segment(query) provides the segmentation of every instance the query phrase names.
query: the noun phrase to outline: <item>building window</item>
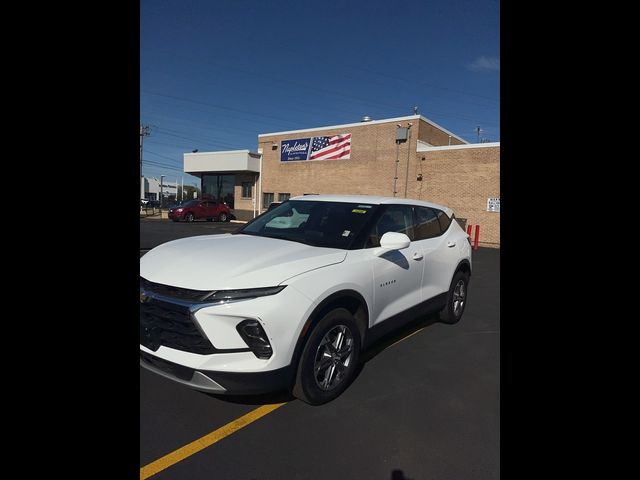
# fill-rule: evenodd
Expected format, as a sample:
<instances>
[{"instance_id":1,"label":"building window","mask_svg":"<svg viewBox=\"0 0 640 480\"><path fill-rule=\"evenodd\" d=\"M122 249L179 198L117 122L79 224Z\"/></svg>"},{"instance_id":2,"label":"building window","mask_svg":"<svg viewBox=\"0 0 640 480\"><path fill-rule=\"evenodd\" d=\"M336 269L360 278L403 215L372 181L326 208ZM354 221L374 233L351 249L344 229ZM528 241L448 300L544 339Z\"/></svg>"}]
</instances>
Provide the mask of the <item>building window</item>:
<instances>
[{"instance_id":1,"label":"building window","mask_svg":"<svg viewBox=\"0 0 640 480\"><path fill-rule=\"evenodd\" d=\"M263 195L263 208L266 209L268 208L270 204L274 201L274 193L270 193L264 192Z\"/></svg>"},{"instance_id":2,"label":"building window","mask_svg":"<svg viewBox=\"0 0 640 480\"><path fill-rule=\"evenodd\" d=\"M202 199L208 199L215 200L219 202L226 202L230 209L234 209L234 199L235 175L203 174L202 179L201 186Z\"/></svg>"},{"instance_id":3,"label":"building window","mask_svg":"<svg viewBox=\"0 0 640 480\"><path fill-rule=\"evenodd\" d=\"M242 198L252 198L252 191L253 183L251 182L242 182Z\"/></svg>"},{"instance_id":4,"label":"building window","mask_svg":"<svg viewBox=\"0 0 640 480\"><path fill-rule=\"evenodd\" d=\"M278 201L283 202L289 200L290 196L290 193L279 193L278 196Z\"/></svg>"}]
</instances>

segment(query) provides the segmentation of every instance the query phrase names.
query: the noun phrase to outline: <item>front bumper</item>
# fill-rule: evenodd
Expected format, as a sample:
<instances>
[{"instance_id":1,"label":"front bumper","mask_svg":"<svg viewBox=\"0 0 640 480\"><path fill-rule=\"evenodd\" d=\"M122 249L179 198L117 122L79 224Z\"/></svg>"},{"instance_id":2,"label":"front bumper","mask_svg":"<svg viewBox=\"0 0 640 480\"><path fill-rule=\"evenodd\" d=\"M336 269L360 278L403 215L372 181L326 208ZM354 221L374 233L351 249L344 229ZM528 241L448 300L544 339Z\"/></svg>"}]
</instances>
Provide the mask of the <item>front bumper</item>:
<instances>
[{"instance_id":1,"label":"front bumper","mask_svg":"<svg viewBox=\"0 0 640 480\"><path fill-rule=\"evenodd\" d=\"M292 385L294 372L290 365L276 370L261 372L242 373L201 370L194 369L168 361L142 351L140 351L140 365L145 368L159 375L197 390L217 394L260 394L288 389Z\"/></svg>"},{"instance_id":2,"label":"front bumper","mask_svg":"<svg viewBox=\"0 0 640 480\"><path fill-rule=\"evenodd\" d=\"M293 379L292 366L294 349L305 321L314 307L313 303L291 285L277 294L219 304L193 304L186 298L180 300L170 299L166 296L141 290L141 328L140 361L142 366L160 375L198 390L216 393L251 394L273 391L290 386ZM236 328L244 320L257 320L266 334L272 349L272 355L268 358L259 358L248 347ZM150 316L142 311L153 305L163 306L164 312L155 312ZM154 329L163 329L158 336L146 337Z\"/></svg>"}]
</instances>

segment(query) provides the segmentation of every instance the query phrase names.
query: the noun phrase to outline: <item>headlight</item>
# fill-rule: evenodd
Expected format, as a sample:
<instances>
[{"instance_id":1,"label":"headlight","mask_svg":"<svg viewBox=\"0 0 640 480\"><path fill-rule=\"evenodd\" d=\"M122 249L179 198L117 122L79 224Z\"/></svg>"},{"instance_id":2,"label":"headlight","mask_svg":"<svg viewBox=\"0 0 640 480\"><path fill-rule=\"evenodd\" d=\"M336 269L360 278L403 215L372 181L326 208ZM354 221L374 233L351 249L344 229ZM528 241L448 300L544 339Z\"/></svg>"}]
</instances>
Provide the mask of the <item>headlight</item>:
<instances>
[{"instance_id":1,"label":"headlight","mask_svg":"<svg viewBox=\"0 0 640 480\"><path fill-rule=\"evenodd\" d=\"M182 208L178 208L177 210L176 208L176 212L181 212L184 210Z\"/></svg>"},{"instance_id":2,"label":"headlight","mask_svg":"<svg viewBox=\"0 0 640 480\"><path fill-rule=\"evenodd\" d=\"M286 286L269 287L252 289L230 290L222 290L214 292L203 300L207 302L212 301L228 301L233 300L253 298L265 296L274 295L283 290Z\"/></svg>"}]
</instances>

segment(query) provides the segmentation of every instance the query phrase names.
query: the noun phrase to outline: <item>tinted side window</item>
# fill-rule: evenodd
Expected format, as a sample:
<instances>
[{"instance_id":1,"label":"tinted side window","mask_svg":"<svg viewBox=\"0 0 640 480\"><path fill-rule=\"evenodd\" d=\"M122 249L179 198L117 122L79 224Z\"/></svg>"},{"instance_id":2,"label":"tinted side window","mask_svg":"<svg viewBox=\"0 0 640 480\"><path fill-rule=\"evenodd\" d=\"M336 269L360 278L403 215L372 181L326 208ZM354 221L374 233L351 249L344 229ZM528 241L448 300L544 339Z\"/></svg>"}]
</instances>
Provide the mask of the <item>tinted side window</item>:
<instances>
[{"instance_id":1,"label":"tinted side window","mask_svg":"<svg viewBox=\"0 0 640 480\"><path fill-rule=\"evenodd\" d=\"M415 238L413 219L412 207L408 205L388 205L385 210L372 229L365 243L365 248L380 247L380 238L389 231L394 232L403 233L407 235L412 242Z\"/></svg>"},{"instance_id":2,"label":"tinted side window","mask_svg":"<svg viewBox=\"0 0 640 480\"><path fill-rule=\"evenodd\" d=\"M438 218L440 225L441 231L444 232L449 228L451 221L451 219L442 211L436 210Z\"/></svg>"},{"instance_id":3,"label":"tinted side window","mask_svg":"<svg viewBox=\"0 0 640 480\"><path fill-rule=\"evenodd\" d=\"M423 207L416 207L416 239L421 240L436 237L441 234L440 226L435 212L431 208Z\"/></svg>"}]
</instances>

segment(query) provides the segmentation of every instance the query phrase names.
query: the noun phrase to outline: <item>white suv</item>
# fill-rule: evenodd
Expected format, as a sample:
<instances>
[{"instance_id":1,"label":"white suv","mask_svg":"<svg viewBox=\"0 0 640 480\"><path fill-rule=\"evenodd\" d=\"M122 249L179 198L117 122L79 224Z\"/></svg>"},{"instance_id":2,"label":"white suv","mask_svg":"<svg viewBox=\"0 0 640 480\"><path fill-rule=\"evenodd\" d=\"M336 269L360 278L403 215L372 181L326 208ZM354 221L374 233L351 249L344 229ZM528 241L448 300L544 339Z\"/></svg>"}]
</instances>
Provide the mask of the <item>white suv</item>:
<instances>
[{"instance_id":1,"label":"white suv","mask_svg":"<svg viewBox=\"0 0 640 480\"><path fill-rule=\"evenodd\" d=\"M397 325L396 320L439 311L442 322L457 323L465 309L471 266L471 249L468 238L447 207L416 200L383 197L312 195L294 198L261 215L232 234L200 236L170 241L151 250L140 259L140 345L141 365L165 377L202 391L223 394L254 394L286 388L309 404L321 404L336 398L352 381L362 347L385 327Z\"/></svg>"}]
</instances>

